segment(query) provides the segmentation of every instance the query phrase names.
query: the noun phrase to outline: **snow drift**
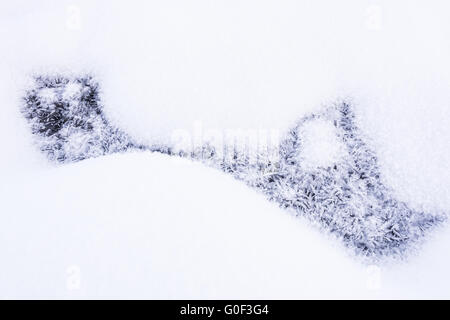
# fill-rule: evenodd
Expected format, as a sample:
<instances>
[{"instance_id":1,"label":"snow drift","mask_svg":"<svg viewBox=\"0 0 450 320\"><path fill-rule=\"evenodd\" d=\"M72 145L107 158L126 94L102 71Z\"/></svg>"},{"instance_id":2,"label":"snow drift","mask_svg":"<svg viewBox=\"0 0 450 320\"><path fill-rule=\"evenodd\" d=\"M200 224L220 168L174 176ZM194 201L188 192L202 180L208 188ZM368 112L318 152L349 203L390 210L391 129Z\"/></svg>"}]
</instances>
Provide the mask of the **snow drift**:
<instances>
[{"instance_id":1,"label":"snow drift","mask_svg":"<svg viewBox=\"0 0 450 320\"><path fill-rule=\"evenodd\" d=\"M351 97L356 119L370 149L376 151L383 184L391 187L392 197L416 212L450 212L449 91L450 87L448 1L324 1L310 2L288 1L168 1L162 2L135 1L132 5L117 1L28 1L0 2L0 30L2 58L0 62L0 212L1 243L0 292L1 297L121 297L238 298L365 297L448 298L450 233L447 226L430 235L419 251L412 250L406 263L389 264L378 262L367 269L322 233L317 233L302 219L292 219L249 188L215 170L174 157L146 153L111 155L55 168L32 144L30 130L20 113L25 89L36 84L28 78L34 74L95 74L102 85L100 94L111 129L122 128L137 145L165 145L175 129L189 130L197 119L207 128L293 128L295 120L343 98ZM322 167L330 165L321 154L305 140L305 154L300 155L309 169L319 153ZM225 256L205 251L209 243L228 249ZM318 136L326 136L335 129L321 124ZM301 133L317 135L317 128L305 126ZM341 153L340 147L333 149L333 159ZM247 230L255 231L250 239Z\"/></svg>"},{"instance_id":2,"label":"snow drift","mask_svg":"<svg viewBox=\"0 0 450 320\"><path fill-rule=\"evenodd\" d=\"M303 215L333 234L358 253L372 258L402 253L410 246L422 238L426 231L443 221L445 216L428 214L410 209L406 204L396 200L390 195L391 191L382 183L376 154L366 145L355 122L355 116L349 103L342 101L321 114L315 114L301 119L277 148L279 155L273 159L265 159L258 154L256 163L250 160L250 155L237 145L221 145L221 149L214 145L203 145L197 150L190 149L178 151L178 156L187 156L218 168L262 191L269 199L277 202L281 207L292 210L298 215ZM37 77L35 86L26 93L22 112L29 121L41 151L51 160L68 163L102 155L134 149L157 151L173 155L173 146L154 147L138 145L125 133L109 124L98 96L98 86L91 77L78 77L71 79L59 76L47 77ZM324 151L329 151L329 145L343 144L342 155L324 165L320 161L307 165L304 158L305 148L304 125L316 121L329 122L335 131L336 140L329 141ZM314 145L320 145L324 141L309 141Z\"/></svg>"}]
</instances>

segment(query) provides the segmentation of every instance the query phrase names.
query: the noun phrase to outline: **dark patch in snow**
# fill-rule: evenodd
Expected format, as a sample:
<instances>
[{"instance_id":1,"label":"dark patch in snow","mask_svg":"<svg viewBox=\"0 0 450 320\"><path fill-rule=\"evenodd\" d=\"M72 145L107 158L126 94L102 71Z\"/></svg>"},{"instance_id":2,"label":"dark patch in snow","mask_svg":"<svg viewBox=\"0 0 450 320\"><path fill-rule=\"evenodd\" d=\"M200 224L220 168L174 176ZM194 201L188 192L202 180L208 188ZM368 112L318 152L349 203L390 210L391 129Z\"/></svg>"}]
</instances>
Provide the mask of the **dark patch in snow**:
<instances>
[{"instance_id":1,"label":"dark patch in snow","mask_svg":"<svg viewBox=\"0 0 450 320\"><path fill-rule=\"evenodd\" d=\"M356 248L358 252L368 256L402 253L408 246L421 238L428 229L442 221L444 217L413 210L404 203L393 198L390 191L382 182L376 155L363 140L360 132L355 123L355 116L349 104L345 102L341 102L322 113L303 118L290 132L280 147L281 159L277 173L271 180L258 181L261 190L283 207L290 208L314 221L320 223L324 228L340 237L347 245ZM327 120L335 126L338 138L345 146L347 155L329 167L319 167L314 170L304 168L298 154L302 147L302 137L298 131L308 122L317 119Z\"/></svg>"},{"instance_id":2,"label":"dark patch in snow","mask_svg":"<svg viewBox=\"0 0 450 320\"><path fill-rule=\"evenodd\" d=\"M321 113L304 117L289 131L279 148L280 158L276 161L267 161L251 163L246 155L235 149L231 160L219 156L213 146L206 145L196 152L173 152L170 146L155 146L149 147L137 144L124 132L110 124L103 112L98 93L98 84L90 77L71 78L63 77L37 77L34 87L26 93L22 110L30 125L41 151L51 160L59 162L73 162L110 153L121 152L131 149L144 149L167 154L193 158L232 174L236 178L261 191L271 200L279 203L281 207L293 210L296 214L304 216L341 239L348 246L364 256L377 257L401 254L409 247L423 238L426 232L444 220L445 215L434 215L410 209L406 204L393 198L392 193L382 182L376 155L364 141L355 121L355 116L349 103L340 102ZM338 140L345 146L345 156L326 166L306 167L299 154L302 150L304 141L301 130L306 124L318 120L325 121L335 128Z\"/></svg>"},{"instance_id":3,"label":"dark patch in snow","mask_svg":"<svg viewBox=\"0 0 450 320\"><path fill-rule=\"evenodd\" d=\"M45 153L50 160L60 162L72 162L116 152L122 152L132 148L141 149L145 146L138 145L125 133L118 128L110 124L104 113L99 98L99 85L90 77L45 77L41 76L35 78L35 86L27 92L24 98L25 104L22 109L23 114L30 124L32 133L37 136L36 141L41 151Z\"/></svg>"}]
</instances>

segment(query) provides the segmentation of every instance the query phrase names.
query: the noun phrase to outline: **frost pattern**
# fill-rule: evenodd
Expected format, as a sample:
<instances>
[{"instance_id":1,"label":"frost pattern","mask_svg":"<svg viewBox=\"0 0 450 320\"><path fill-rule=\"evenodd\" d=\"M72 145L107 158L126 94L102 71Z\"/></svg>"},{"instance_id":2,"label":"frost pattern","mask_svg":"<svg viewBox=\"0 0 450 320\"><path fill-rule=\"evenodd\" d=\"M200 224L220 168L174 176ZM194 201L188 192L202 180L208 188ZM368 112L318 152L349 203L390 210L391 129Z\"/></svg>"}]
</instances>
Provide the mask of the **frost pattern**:
<instances>
[{"instance_id":1,"label":"frost pattern","mask_svg":"<svg viewBox=\"0 0 450 320\"><path fill-rule=\"evenodd\" d=\"M355 121L355 117L350 104L344 101L337 103L321 113L304 117L289 131L279 147L278 161L272 161L265 155L257 155L265 161L250 162L246 154L237 148L225 146L233 157L225 157L211 145L205 145L198 150L174 152L170 146L143 146L136 143L126 134L109 123L102 110L98 95L98 84L90 77L73 78L61 77L37 77L35 87L26 93L23 113L30 123L33 134L37 136L37 144L50 160L61 162L73 162L110 153L135 149L148 150L195 159L228 173L250 186L259 190L282 207L293 211L297 215L305 216L311 221L342 240L344 244L363 256L374 257L388 256L400 254L423 237L427 231L444 220L446 215L435 215L413 210L404 203L393 198L389 189L382 183L376 155L365 143ZM326 121L333 125L338 139L347 151L332 164L314 167L306 166L300 154L305 142L302 136L302 128L308 123L315 120Z\"/></svg>"},{"instance_id":2,"label":"frost pattern","mask_svg":"<svg viewBox=\"0 0 450 320\"><path fill-rule=\"evenodd\" d=\"M35 86L27 92L24 100L25 104L22 110L25 117L30 123L32 132L37 137L36 141L41 151L45 153L51 161L64 162L72 162L116 152L123 152L130 148L144 148L133 142L128 135L109 123L103 112L99 97L99 86L91 77L77 77L73 78L63 77L45 77L41 76L35 78Z\"/></svg>"},{"instance_id":3,"label":"frost pattern","mask_svg":"<svg viewBox=\"0 0 450 320\"><path fill-rule=\"evenodd\" d=\"M426 231L443 220L444 216L429 214L411 209L404 203L393 198L389 189L382 183L375 153L365 144L355 123L355 116L349 104L342 101L321 114L308 116L300 120L289 132L280 147L280 163L271 164L275 167L270 175L264 174L246 176L241 173L232 172L250 185L262 190L270 199L279 203L282 207L295 210L296 214L305 216L340 238L347 245L354 248L361 254L368 256L378 256L402 253L408 245L419 240ZM346 146L347 154L332 165L313 169L303 166L299 154L302 149L302 137L299 133L306 122L322 119L332 122L337 130L338 139ZM244 171L240 167L237 171Z\"/></svg>"}]
</instances>

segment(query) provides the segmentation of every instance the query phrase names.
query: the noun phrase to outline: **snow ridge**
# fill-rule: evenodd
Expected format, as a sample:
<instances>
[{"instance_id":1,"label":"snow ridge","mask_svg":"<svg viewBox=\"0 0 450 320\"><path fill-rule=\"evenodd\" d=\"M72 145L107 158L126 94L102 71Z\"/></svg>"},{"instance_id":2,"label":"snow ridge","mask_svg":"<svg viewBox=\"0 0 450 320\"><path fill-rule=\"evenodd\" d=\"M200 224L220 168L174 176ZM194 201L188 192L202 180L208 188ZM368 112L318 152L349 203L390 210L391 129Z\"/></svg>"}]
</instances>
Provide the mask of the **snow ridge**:
<instances>
[{"instance_id":1,"label":"snow ridge","mask_svg":"<svg viewBox=\"0 0 450 320\"><path fill-rule=\"evenodd\" d=\"M170 146L146 146L138 144L128 135L111 124L104 114L98 95L98 85L91 76L77 77L48 76L35 78L35 87L26 92L22 112L28 120L40 150L52 161L67 163L131 149L147 150L191 158L231 174L248 185L259 190L282 207L294 211L296 215L303 215L323 229L341 239L346 246L355 250L357 254L373 258L401 255L410 247L419 242L429 230L438 225L446 218L444 214L431 214L410 209L406 204L393 198L390 189L382 183L380 171L376 155L368 146L355 122L355 115L349 102L339 101L321 113L304 117L290 130L278 147L279 157L273 159L260 154L257 162L252 161L246 152L233 146L224 146L233 156L226 156L212 145L205 145L196 150L175 150ZM338 140L343 146L344 153L331 163L320 163L316 168L306 164L302 156L305 145L303 128L314 121L321 121L332 126Z\"/></svg>"}]
</instances>

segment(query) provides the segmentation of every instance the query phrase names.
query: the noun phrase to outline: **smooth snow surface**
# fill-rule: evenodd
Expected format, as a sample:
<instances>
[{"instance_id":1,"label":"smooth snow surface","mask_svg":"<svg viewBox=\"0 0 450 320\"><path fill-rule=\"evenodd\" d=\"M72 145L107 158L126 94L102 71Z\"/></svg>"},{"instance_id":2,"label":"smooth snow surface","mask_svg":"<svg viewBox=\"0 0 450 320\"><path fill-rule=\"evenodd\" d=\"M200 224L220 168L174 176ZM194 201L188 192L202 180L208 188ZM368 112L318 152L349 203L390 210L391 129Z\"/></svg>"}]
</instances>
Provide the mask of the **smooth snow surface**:
<instances>
[{"instance_id":1,"label":"smooth snow surface","mask_svg":"<svg viewBox=\"0 0 450 320\"><path fill-rule=\"evenodd\" d=\"M446 224L405 260L389 262L369 267L301 219L295 219L246 186L220 172L185 160L147 153L115 155L64 166L50 165L33 144L31 135L19 109L31 75L48 73L93 74L103 86L102 99L109 115L128 132L151 143L168 141L175 130L191 130L197 120L207 129L287 129L298 118L341 96L353 100L361 128L371 139L385 177L399 199L416 209L450 213L450 90L450 26L448 1L213 1L137 1L132 4L118 1L28 1L0 2L0 253L0 298L10 298L282 298L450 298L450 230Z\"/></svg>"},{"instance_id":2,"label":"smooth snow surface","mask_svg":"<svg viewBox=\"0 0 450 320\"><path fill-rule=\"evenodd\" d=\"M186 160L148 153L133 153L94 159L60 168L52 168L2 181L2 262L1 269L2 297L61 297L66 298L131 297L164 298L251 298L354 297L369 298L406 296L411 297L449 296L445 288L450 284L445 272L449 266L442 241L449 242L448 232L436 234L436 239L427 244L420 256L407 263L377 267L363 265L346 254L344 250L298 219L288 215L242 184L220 172ZM79 287L72 281L80 275Z\"/></svg>"}]
</instances>

